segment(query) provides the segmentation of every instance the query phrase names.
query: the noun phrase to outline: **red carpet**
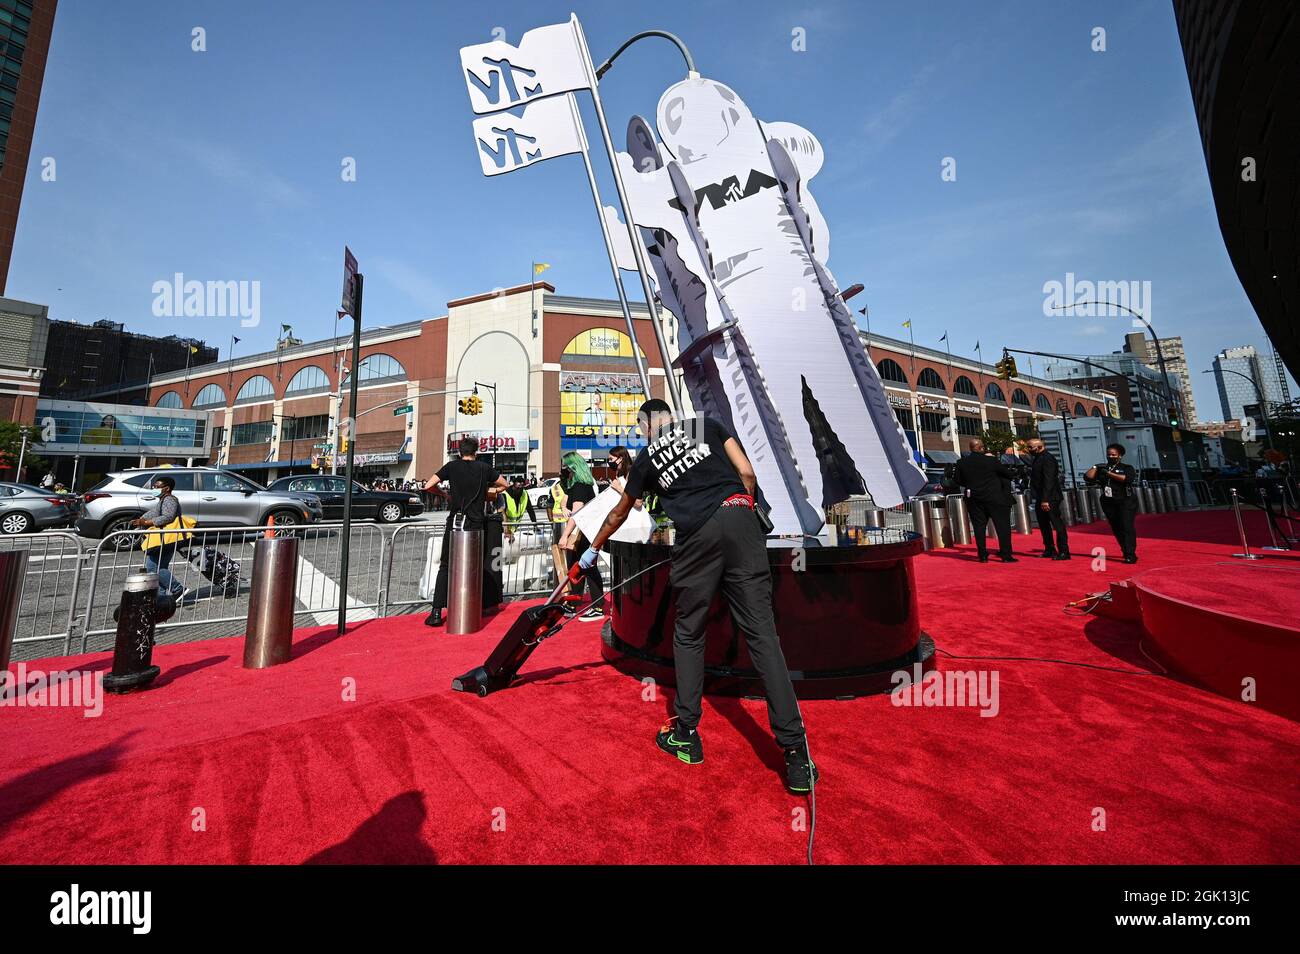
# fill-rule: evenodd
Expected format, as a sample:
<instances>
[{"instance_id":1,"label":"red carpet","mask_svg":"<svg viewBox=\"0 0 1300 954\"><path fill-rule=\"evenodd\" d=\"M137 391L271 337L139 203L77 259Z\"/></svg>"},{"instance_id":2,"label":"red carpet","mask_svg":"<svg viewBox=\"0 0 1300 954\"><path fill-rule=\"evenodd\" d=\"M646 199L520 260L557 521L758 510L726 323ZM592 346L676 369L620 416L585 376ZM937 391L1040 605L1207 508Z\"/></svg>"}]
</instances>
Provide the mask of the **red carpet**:
<instances>
[{"instance_id":1,"label":"red carpet","mask_svg":"<svg viewBox=\"0 0 1300 954\"><path fill-rule=\"evenodd\" d=\"M808 804L785 793L761 701L705 700L705 764L686 767L657 752L652 738L666 711L668 692L645 702L640 684L600 661L596 624L575 623L536 652L521 685L483 700L449 691L450 678L481 662L517 608L474 637L435 636L415 617L371 621L338 638L322 630L300 632L291 664L256 673L240 669L241 640L227 639L163 647L154 655L164 673L150 692L108 699L99 719L68 709L0 708L0 861L11 863L440 862L801 863L806 834L792 829L792 812ZM825 775L818 791L817 859L822 863L1021 862L1290 863L1300 856L1300 724L1152 672L1133 624L1065 614L1063 606L1136 570L1115 561L1098 571L1086 557L1093 545L1115 546L1101 523L1072 530L1075 561L978 565L970 548L917 558L923 625L941 647L941 669L996 669L1000 712L986 719L974 708L896 708L887 697L804 703L814 754ZM1140 568L1220 563L1234 549L1231 513L1140 516ZM982 661L953 656L1050 657L1133 673L1031 661ZM102 655L45 662L46 668L109 667ZM1038 552L1038 538L1016 537L1022 558Z\"/></svg>"}]
</instances>

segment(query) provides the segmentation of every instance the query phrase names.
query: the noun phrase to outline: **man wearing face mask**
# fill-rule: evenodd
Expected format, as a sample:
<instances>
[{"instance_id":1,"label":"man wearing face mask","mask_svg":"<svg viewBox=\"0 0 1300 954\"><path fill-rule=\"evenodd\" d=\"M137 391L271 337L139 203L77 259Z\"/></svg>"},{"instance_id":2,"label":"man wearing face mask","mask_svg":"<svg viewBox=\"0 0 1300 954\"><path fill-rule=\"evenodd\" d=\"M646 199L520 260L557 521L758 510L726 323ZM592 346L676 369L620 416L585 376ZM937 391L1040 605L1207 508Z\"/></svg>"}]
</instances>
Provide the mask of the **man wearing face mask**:
<instances>
[{"instance_id":1,"label":"man wearing face mask","mask_svg":"<svg viewBox=\"0 0 1300 954\"><path fill-rule=\"evenodd\" d=\"M1120 546L1124 563L1132 564L1137 562L1135 520L1137 509L1138 476L1136 470L1122 461L1125 451L1122 445L1112 443L1107 448L1107 463L1092 466L1084 476L1090 483L1102 485L1102 509Z\"/></svg>"},{"instance_id":2,"label":"man wearing face mask","mask_svg":"<svg viewBox=\"0 0 1300 954\"><path fill-rule=\"evenodd\" d=\"M1029 483L1037 521L1044 544L1043 557L1059 560L1070 560L1066 525L1062 514L1063 506L1063 495L1059 463L1053 454L1047 451L1042 439L1035 438L1028 441L1028 450L1032 456Z\"/></svg>"}]
</instances>

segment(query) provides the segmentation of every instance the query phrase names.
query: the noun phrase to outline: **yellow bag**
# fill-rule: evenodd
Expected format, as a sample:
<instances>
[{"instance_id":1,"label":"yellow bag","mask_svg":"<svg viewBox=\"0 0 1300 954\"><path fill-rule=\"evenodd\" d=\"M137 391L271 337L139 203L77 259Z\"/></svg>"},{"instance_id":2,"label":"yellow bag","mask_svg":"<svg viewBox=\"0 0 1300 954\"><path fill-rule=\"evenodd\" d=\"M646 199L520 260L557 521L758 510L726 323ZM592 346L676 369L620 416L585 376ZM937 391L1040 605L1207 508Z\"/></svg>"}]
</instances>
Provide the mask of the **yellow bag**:
<instances>
[{"instance_id":1,"label":"yellow bag","mask_svg":"<svg viewBox=\"0 0 1300 954\"><path fill-rule=\"evenodd\" d=\"M173 544L192 539L192 534L186 531L195 526L197 521L190 517L182 516L160 529L152 530L144 536L141 546L141 550L152 550L167 544Z\"/></svg>"}]
</instances>

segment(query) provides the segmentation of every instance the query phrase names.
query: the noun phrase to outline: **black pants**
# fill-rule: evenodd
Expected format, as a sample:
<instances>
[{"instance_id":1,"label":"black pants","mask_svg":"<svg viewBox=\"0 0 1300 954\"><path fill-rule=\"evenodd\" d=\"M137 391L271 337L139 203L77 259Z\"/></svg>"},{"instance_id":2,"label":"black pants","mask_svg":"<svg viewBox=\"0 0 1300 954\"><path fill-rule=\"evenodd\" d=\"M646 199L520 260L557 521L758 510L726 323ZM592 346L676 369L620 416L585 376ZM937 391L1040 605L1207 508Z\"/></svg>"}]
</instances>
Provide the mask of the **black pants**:
<instances>
[{"instance_id":1,"label":"black pants","mask_svg":"<svg viewBox=\"0 0 1300 954\"><path fill-rule=\"evenodd\" d=\"M1012 557L1010 514L1010 504L990 503L971 496L968 502L968 508L974 533L977 550L980 556L987 556L986 534L987 522L993 521L999 545L999 555L1003 557Z\"/></svg>"},{"instance_id":2,"label":"black pants","mask_svg":"<svg viewBox=\"0 0 1300 954\"><path fill-rule=\"evenodd\" d=\"M482 533L483 549L483 562L482 605L485 609L499 605L503 595L502 573L500 568L502 541L502 525L500 520L466 518L464 525L465 530L478 530ZM444 526L440 561L431 608L435 612L447 608L453 524L453 518L458 515L452 513Z\"/></svg>"},{"instance_id":3,"label":"black pants","mask_svg":"<svg viewBox=\"0 0 1300 954\"><path fill-rule=\"evenodd\" d=\"M1124 557L1136 557L1136 540L1135 519L1137 511L1136 502L1109 502L1103 497L1102 509L1118 542Z\"/></svg>"},{"instance_id":4,"label":"black pants","mask_svg":"<svg viewBox=\"0 0 1300 954\"><path fill-rule=\"evenodd\" d=\"M586 573L584 577L586 590L593 608L603 608L604 587L599 560ZM573 549L565 551L566 566L570 569L577 564L590 545L581 534L577 533L578 538ZM575 592L580 595L582 591L582 586Z\"/></svg>"},{"instance_id":5,"label":"black pants","mask_svg":"<svg viewBox=\"0 0 1300 954\"><path fill-rule=\"evenodd\" d=\"M1043 541L1045 553L1056 553L1069 554L1068 538L1066 526L1062 511L1063 501L1049 501L1051 509L1045 513L1041 508L1042 500L1035 504L1035 510L1037 522ZM1055 533L1055 541L1053 537L1053 529Z\"/></svg>"},{"instance_id":6,"label":"black pants","mask_svg":"<svg viewBox=\"0 0 1300 954\"><path fill-rule=\"evenodd\" d=\"M721 507L703 526L675 544L670 578L676 605L674 648L677 690L674 709L681 725L694 729L700 721L705 659L705 631L710 604L720 590L729 605L733 621L745 637L750 655L764 685L771 730L783 749L803 744L805 732L775 626L772 605L772 586L764 536L754 512L747 507Z\"/></svg>"}]
</instances>

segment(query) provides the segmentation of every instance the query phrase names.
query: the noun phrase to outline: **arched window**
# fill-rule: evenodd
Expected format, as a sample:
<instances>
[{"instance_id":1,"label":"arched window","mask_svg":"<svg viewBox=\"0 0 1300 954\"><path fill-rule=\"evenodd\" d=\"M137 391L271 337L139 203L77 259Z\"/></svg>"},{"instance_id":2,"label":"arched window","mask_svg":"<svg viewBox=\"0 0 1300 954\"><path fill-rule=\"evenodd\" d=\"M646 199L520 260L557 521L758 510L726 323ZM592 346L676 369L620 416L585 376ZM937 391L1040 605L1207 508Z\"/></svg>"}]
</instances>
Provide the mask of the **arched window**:
<instances>
[{"instance_id":1,"label":"arched window","mask_svg":"<svg viewBox=\"0 0 1300 954\"><path fill-rule=\"evenodd\" d=\"M308 366L299 370L291 379L285 391L285 397L327 392L331 389L330 382L324 370L317 366Z\"/></svg>"},{"instance_id":2,"label":"arched window","mask_svg":"<svg viewBox=\"0 0 1300 954\"><path fill-rule=\"evenodd\" d=\"M1039 394L1036 400L1035 406L1038 411L1050 414L1052 413L1052 406L1048 398L1044 394Z\"/></svg>"},{"instance_id":3,"label":"arched window","mask_svg":"<svg viewBox=\"0 0 1300 954\"><path fill-rule=\"evenodd\" d=\"M372 354L361 360L359 367L358 386L364 386L392 381L407 381L407 373L403 366L394 358L386 354ZM351 378L350 374L344 378L344 386L347 386Z\"/></svg>"},{"instance_id":4,"label":"arched window","mask_svg":"<svg viewBox=\"0 0 1300 954\"><path fill-rule=\"evenodd\" d=\"M908 379L905 373L899 364L892 359L886 358L881 360L877 366L878 372L883 381L887 381L904 384L908 384Z\"/></svg>"},{"instance_id":5,"label":"arched window","mask_svg":"<svg viewBox=\"0 0 1300 954\"><path fill-rule=\"evenodd\" d=\"M1004 393L996 383L990 382L986 387L984 396L986 401L993 402L1005 403L1005 397Z\"/></svg>"},{"instance_id":6,"label":"arched window","mask_svg":"<svg viewBox=\"0 0 1300 954\"><path fill-rule=\"evenodd\" d=\"M1030 407L1030 403L1027 395L1023 389L1018 388L1013 392L1012 403L1017 406Z\"/></svg>"},{"instance_id":7,"label":"arched window","mask_svg":"<svg viewBox=\"0 0 1300 954\"><path fill-rule=\"evenodd\" d=\"M954 383L954 393L967 396L978 397L978 392L973 382L967 377L963 375L958 377Z\"/></svg>"},{"instance_id":8,"label":"arched window","mask_svg":"<svg viewBox=\"0 0 1300 954\"><path fill-rule=\"evenodd\" d=\"M1086 407L1081 402L1077 402L1074 409L1074 416L1081 417L1088 416Z\"/></svg>"},{"instance_id":9,"label":"arched window","mask_svg":"<svg viewBox=\"0 0 1300 954\"><path fill-rule=\"evenodd\" d=\"M246 381L239 390L235 399L235 405L271 399L274 395L274 388L270 380L263 376L254 376Z\"/></svg>"},{"instance_id":10,"label":"arched window","mask_svg":"<svg viewBox=\"0 0 1300 954\"><path fill-rule=\"evenodd\" d=\"M1094 406L1091 411L1091 416L1098 417L1103 416L1100 407Z\"/></svg>"},{"instance_id":11,"label":"arched window","mask_svg":"<svg viewBox=\"0 0 1300 954\"><path fill-rule=\"evenodd\" d=\"M221 407L226 404L226 396L224 390L216 384L209 384L200 390L193 402L192 407L198 409Z\"/></svg>"},{"instance_id":12,"label":"arched window","mask_svg":"<svg viewBox=\"0 0 1300 954\"><path fill-rule=\"evenodd\" d=\"M932 369L927 367L922 370L918 378L917 386L919 390L935 391L947 394L946 389L942 380L938 374Z\"/></svg>"},{"instance_id":13,"label":"arched window","mask_svg":"<svg viewBox=\"0 0 1300 954\"><path fill-rule=\"evenodd\" d=\"M156 406L162 408L183 408L183 402L180 394L175 391L167 391L158 401Z\"/></svg>"}]
</instances>

